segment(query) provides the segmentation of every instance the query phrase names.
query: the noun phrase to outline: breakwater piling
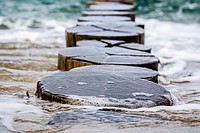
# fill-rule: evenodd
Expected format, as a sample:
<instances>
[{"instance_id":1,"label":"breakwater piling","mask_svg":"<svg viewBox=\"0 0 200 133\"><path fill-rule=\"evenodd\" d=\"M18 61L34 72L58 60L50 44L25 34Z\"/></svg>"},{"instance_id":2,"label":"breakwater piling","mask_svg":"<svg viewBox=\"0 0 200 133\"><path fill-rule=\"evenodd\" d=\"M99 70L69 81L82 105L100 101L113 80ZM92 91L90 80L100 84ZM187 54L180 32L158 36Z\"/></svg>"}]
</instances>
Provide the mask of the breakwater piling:
<instances>
[{"instance_id":1,"label":"breakwater piling","mask_svg":"<svg viewBox=\"0 0 200 133\"><path fill-rule=\"evenodd\" d=\"M66 29L65 33L66 39L66 48L58 52L58 69L61 71L45 77L38 81L36 95L42 99L52 101L74 105L85 105L109 107L139 108L142 107L151 107L163 105L169 106L173 104L172 97L169 91L158 84L158 69L159 59L151 54L151 48L145 47L145 25L135 22L134 1L130 0L93 0L87 3L87 10L82 13L82 16L78 20L77 26Z\"/></svg>"}]
</instances>

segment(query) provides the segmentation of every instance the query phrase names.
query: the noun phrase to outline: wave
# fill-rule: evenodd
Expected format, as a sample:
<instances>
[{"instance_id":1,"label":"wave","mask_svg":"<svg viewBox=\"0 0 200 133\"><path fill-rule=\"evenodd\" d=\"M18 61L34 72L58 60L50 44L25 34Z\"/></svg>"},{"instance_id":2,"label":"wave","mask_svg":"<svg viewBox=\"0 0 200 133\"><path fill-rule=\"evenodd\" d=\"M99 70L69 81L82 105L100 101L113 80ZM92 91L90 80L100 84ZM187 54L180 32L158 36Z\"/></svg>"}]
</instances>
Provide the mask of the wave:
<instances>
[{"instance_id":1,"label":"wave","mask_svg":"<svg viewBox=\"0 0 200 133\"><path fill-rule=\"evenodd\" d=\"M166 1L158 0L135 0L137 5L136 6L136 10L137 16L150 19L151 18L157 19L165 21L170 21L184 23L200 23L200 19L199 15L200 11L200 1L198 0L164 0Z\"/></svg>"}]
</instances>

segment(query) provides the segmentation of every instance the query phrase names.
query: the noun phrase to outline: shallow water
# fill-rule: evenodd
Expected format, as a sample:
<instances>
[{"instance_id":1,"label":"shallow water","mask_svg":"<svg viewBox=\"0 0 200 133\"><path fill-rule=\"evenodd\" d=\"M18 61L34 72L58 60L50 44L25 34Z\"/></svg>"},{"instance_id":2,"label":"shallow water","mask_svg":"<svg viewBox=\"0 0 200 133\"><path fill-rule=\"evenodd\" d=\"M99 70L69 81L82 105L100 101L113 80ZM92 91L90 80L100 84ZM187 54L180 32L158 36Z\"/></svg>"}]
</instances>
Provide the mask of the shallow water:
<instances>
[{"instance_id":1,"label":"shallow water","mask_svg":"<svg viewBox=\"0 0 200 133\"><path fill-rule=\"evenodd\" d=\"M181 24L179 19L171 19L169 16L165 22L161 15L158 19L149 19L153 17L147 14L146 17L140 14L136 21L145 23L146 33L146 45L152 48L154 54L160 59L161 63L159 70L160 75L159 79L159 83L168 89L175 97L176 105L169 107L162 106L153 108L127 109L119 109L115 108L111 109L87 106L74 106L64 105L56 103L52 103L38 99L34 95L36 88L36 82L42 77L56 72L57 58L57 51L65 47L65 41L64 32L65 28L75 25L75 19L83 7L83 2L70 0L66 4L61 4L57 2L45 0L38 0L26 2L22 0L18 3L17 0L9 0L5 2L0 1L1 10L0 11L0 25L4 24L4 28L0 30L0 105L0 132L67 132L97 132L101 131L108 132L132 132L133 130L139 132L168 132L169 130L173 132L198 132L200 127L200 59L200 36L200 24L196 19L192 22L188 21L189 25L186 18ZM90 119L79 119L83 116L79 113L78 123L66 125L63 123L48 125L49 118L62 111L74 111L79 111L86 110L93 113L87 115ZM103 116L106 121L99 120L94 112L98 112ZM70 7L72 13L61 8L65 6ZM132 121L128 116L137 116L136 121ZM149 14L155 14L158 12L148 11ZM127 118L120 122L121 116ZM111 110L111 112L99 112L99 110L103 111L107 111ZM34 6L35 5L39 6L40 10ZM6 7L10 7L9 10L5 10ZM13 15L16 9L18 13ZM146 8L149 6L146 3ZM30 96L27 96L27 91ZM62 0L59 2L64 3Z\"/></svg>"}]
</instances>

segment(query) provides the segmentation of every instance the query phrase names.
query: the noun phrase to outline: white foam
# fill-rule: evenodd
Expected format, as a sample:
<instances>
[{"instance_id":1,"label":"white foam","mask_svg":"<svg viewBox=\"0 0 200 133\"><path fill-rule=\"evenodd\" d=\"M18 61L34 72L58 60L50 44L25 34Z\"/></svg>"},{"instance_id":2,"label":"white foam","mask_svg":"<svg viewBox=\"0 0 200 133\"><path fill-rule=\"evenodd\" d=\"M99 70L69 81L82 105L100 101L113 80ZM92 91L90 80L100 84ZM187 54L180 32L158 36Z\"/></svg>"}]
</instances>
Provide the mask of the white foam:
<instances>
[{"instance_id":1,"label":"white foam","mask_svg":"<svg viewBox=\"0 0 200 133\"><path fill-rule=\"evenodd\" d=\"M3 95L1 95L0 98L0 122L6 127L10 130L12 131L16 131L15 130L13 126L14 118L16 113L23 112L34 113L38 115L42 115L44 113L39 108L34 106L25 104L25 102L24 100L20 100L13 96Z\"/></svg>"},{"instance_id":2,"label":"white foam","mask_svg":"<svg viewBox=\"0 0 200 133\"><path fill-rule=\"evenodd\" d=\"M153 48L153 52L160 57L170 57L175 59L186 60L200 61L200 50L198 47L200 46L199 41L200 43L200 25L198 24L185 24L169 22L164 22L156 20L150 19L149 20L143 19L139 19L140 22L145 23L146 37L146 45L151 47Z\"/></svg>"},{"instance_id":3,"label":"white foam","mask_svg":"<svg viewBox=\"0 0 200 133\"><path fill-rule=\"evenodd\" d=\"M67 27L69 27L74 26L75 22L74 20L66 21L59 21L47 19L45 19L44 18L40 20L41 26L40 28L31 28L27 27L35 20L31 19L25 20L21 19L17 19L15 23L10 24L9 22L3 22L4 23L10 27L10 29L4 30L0 30L0 35L1 33L0 39L0 43L27 43L49 45L53 43L57 43L61 45L65 44L65 39L64 32ZM2 23L3 19L1 17L0 22L1 23Z\"/></svg>"},{"instance_id":4,"label":"white foam","mask_svg":"<svg viewBox=\"0 0 200 133\"><path fill-rule=\"evenodd\" d=\"M183 71L186 66L187 65L185 61L181 60L172 59L168 59L168 61L170 64L171 65L166 65L166 66L158 72L162 75L170 75ZM161 63L163 63L165 62L162 62L162 58L161 61Z\"/></svg>"},{"instance_id":5,"label":"white foam","mask_svg":"<svg viewBox=\"0 0 200 133\"><path fill-rule=\"evenodd\" d=\"M165 110L172 111L189 111L196 110L200 111L200 104L181 104L183 105L169 106L159 106L151 108L142 108L131 110L134 111L149 111L153 112Z\"/></svg>"},{"instance_id":6,"label":"white foam","mask_svg":"<svg viewBox=\"0 0 200 133\"><path fill-rule=\"evenodd\" d=\"M191 83L186 87L183 89L177 87L181 87L174 85L173 92L177 91L177 92L181 90L181 93L178 92L179 98L187 92L195 89L190 85L195 82L199 82L200 78L200 70L194 67L198 67L198 63L200 60L200 24L186 24L170 22L166 22L152 19L141 19L140 17L139 21L145 24L145 34L146 36L145 41L146 45L152 48L154 54L160 59L162 66L159 72L163 77L161 78L166 78L168 85L170 85L171 81L187 83ZM145 110L157 111L162 109L178 111L181 110L193 110L198 109L199 111L200 105L195 103L188 104L184 104L188 102L183 99L179 99L179 102L176 98L172 96L175 102L175 106L169 107L157 107L149 109L140 109ZM189 95L188 99L192 100L193 98ZM188 64L192 62L197 65ZM198 84L194 87L198 89ZM198 93L193 97L198 97Z\"/></svg>"},{"instance_id":7,"label":"white foam","mask_svg":"<svg viewBox=\"0 0 200 133\"><path fill-rule=\"evenodd\" d=\"M169 76L167 75L172 75L179 72L183 72L185 67L187 66L187 61L194 61L199 62L200 60L200 35L200 25L198 24L186 24L170 22L165 22L157 20L151 19L139 19L139 21L145 24L145 32L146 36L145 41L146 45L152 48L153 52L160 60L162 64L168 63L167 64L169 65L164 65L164 69L161 69L160 73Z\"/></svg>"}]
</instances>

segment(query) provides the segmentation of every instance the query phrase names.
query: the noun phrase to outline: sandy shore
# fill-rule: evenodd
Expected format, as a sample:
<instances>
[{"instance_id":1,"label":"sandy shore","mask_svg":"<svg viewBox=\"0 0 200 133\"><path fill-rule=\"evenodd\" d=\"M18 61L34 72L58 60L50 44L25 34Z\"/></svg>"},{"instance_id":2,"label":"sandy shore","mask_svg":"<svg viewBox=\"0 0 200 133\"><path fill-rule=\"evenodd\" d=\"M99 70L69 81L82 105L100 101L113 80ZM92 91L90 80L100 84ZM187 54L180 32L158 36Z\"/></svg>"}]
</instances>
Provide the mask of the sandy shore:
<instances>
[{"instance_id":1,"label":"sandy shore","mask_svg":"<svg viewBox=\"0 0 200 133\"><path fill-rule=\"evenodd\" d=\"M183 127L179 125L167 125L169 126L163 125L151 127L143 127L125 128L120 129L116 128L116 129L109 125L103 125L93 126L89 128L88 128L87 124L86 126L75 126L69 129L60 132L63 133L73 133L75 132L84 133L88 132L93 133L100 133L104 132L109 133L142 133L171 133L199 133L200 129L200 126L196 127L188 126Z\"/></svg>"}]
</instances>

